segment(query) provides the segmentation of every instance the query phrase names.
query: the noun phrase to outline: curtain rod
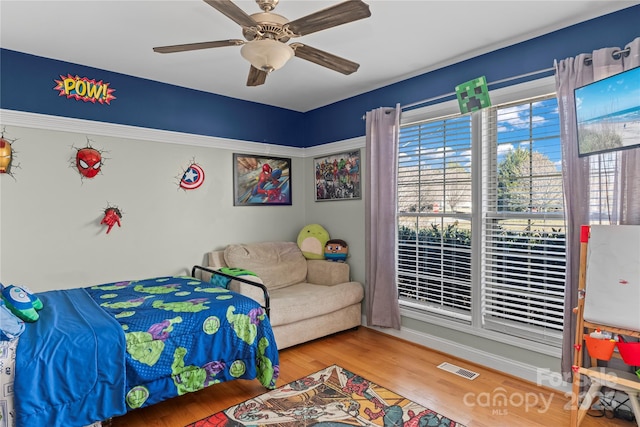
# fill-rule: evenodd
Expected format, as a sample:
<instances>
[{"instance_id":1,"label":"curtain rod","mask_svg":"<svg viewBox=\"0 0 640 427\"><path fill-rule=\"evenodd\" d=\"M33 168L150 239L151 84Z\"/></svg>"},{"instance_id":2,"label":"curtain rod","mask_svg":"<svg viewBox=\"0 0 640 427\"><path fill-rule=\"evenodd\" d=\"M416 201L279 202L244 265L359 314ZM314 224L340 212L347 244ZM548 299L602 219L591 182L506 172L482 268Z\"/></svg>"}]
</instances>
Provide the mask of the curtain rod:
<instances>
[{"instance_id":1,"label":"curtain rod","mask_svg":"<svg viewBox=\"0 0 640 427\"><path fill-rule=\"evenodd\" d=\"M612 58L615 60L621 59L623 56L627 57L630 53L631 49L632 48L628 47L627 48L613 51L611 53ZM592 61L592 57L586 57L584 60L584 64L587 65L591 65Z\"/></svg>"},{"instance_id":2,"label":"curtain rod","mask_svg":"<svg viewBox=\"0 0 640 427\"><path fill-rule=\"evenodd\" d=\"M546 73L556 69L553 67L548 68L503 79L487 83L488 86L516 80L534 75ZM446 94L441 95L402 106L401 109L411 108L415 106L445 98L456 94L454 91ZM630 52L630 47L624 48L626 49L615 50L611 52L612 59L619 59L623 56L628 56ZM585 65L590 65L593 60L589 57L585 59Z\"/></svg>"},{"instance_id":3,"label":"curtain rod","mask_svg":"<svg viewBox=\"0 0 640 427\"><path fill-rule=\"evenodd\" d=\"M515 80L535 75L546 73L555 70L554 66L549 68L543 69L519 75L487 83L487 86L498 84ZM455 91L451 92L415 102L401 106L401 110L424 104L446 98L451 96L456 95ZM366 114L362 116L362 120L366 120Z\"/></svg>"},{"instance_id":4,"label":"curtain rod","mask_svg":"<svg viewBox=\"0 0 640 427\"><path fill-rule=\"evenodd\" d=\"M543 69L499 80L492 82L486 84L488 86L511 81L535 75L546 73L555 70L554 66L549 68ZM401 110L424 104L446 98L457 94L454 92L450 92L448 93L401 106ZM623 56L629 56L631 48L627 47L628 48L612 51L611 54L614 59L619 59ZM591 56L584 59L585 65L589 65L593 62ZM366 120L366 115L362 115L362 120Z\"/></svg>"},{"instance_id":5,"label":"curtain rod","mask_svg":"<svg viewBox=\"0 0 640 427\"><path fill-rule=\"evenodd\" d=\"M503 79L487 83L487 86L490 86L511 81L531 76L549 72L554 70L554 67L548 68L519 75ZM408 104L401 107L403 109L409 108L437 100L446 98L453 95L456 95L456 91L441 95L427 99Z\"/></svg>"}]
</instances>

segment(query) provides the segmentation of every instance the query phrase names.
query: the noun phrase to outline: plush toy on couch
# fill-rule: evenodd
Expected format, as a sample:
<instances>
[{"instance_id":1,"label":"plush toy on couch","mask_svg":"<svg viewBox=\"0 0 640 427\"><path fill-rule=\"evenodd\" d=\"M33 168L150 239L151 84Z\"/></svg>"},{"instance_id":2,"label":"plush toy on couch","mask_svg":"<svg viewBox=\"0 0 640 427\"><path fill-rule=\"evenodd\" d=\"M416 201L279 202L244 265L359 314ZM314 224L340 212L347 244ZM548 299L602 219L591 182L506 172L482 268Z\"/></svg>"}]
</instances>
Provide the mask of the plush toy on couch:
<instances>
[{"instance_id":1,"label":"plush toy on couch","mask_svg":"<svg viewBox=\"0 0 640 427\"><path fill-rule=\"evenodd\" d=\"M22 320L28 322L34 322L39 319L39 315L37 311L43 309L43 304L39 298L33 294L18 286L12 285L5 287L0 284L2 300L3 300L7 308L16 316Z\"/></svg>"},{"instance_id":2,"label":"plush toy on couch","mask_svg":"<svg viewBox=\"0 0 640 427\"><path fill-rule=\"evenodd\" d=\"M330 239L326 244L324 250L324 255L327 260L337 262L346 262L348 254L348 245L344 240L340 239Z\"/></svg>"},{"instance_id":3,"label":"plush toy on couch","mask_svg":"<svg viewBox=\"0 0 640 427\"><path fill-rule=\"evenodd\" d=\"M328 231L322 226L318 224L311 224L304 227L300 232L297 239L297 244L306 259L312 259L320 260L324 259L324 249L327 242L330 238Z\"/></svg>"}]
</instances>

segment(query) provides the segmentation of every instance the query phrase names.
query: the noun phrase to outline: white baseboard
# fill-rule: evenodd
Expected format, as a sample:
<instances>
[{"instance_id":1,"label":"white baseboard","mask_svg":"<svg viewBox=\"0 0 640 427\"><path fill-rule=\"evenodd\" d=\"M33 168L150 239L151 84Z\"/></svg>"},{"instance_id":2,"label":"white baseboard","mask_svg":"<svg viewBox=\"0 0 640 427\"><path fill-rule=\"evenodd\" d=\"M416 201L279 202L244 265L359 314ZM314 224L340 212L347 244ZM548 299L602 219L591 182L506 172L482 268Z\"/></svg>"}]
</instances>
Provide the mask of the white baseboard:
<instances>
[{"instance_id":1,"label":"white baseboard","mask_svg":"<svg viewBox=\"0 0 640 427\"><path fill-rule=\"evenodd\" d=\"M404 327L399 330L367 326L374 330L422 345L431 349L463 359L531 382L563 392L571 392L571 384L563 381L560 373L541 368L481 350L455 342ZM363 326L367 323L363 320Z\"/></svg>"}]
</instances>

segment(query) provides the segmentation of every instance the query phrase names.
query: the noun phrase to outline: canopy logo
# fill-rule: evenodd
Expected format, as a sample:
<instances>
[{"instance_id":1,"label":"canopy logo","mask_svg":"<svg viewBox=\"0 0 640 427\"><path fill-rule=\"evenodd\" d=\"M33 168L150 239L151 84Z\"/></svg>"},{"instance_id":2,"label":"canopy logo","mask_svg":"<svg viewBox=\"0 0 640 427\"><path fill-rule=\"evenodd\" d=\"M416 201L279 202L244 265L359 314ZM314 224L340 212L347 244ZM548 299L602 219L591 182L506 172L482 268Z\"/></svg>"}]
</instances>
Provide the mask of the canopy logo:
<instances>
[{"instance_id":1,"label":"canopy logo","mask_svg":"<svg viewBox=\"0 0 640 427\"><path fill-rule=\"evenodd\" d=\"M54 80L57 84L54 89L59 91L59 96L65 96L68 98L72 98L86 102L105 104L110 104L110 101L117 98L111 94L116 90L110 88L108 83L104 83L102 80L98 81L85 77L73 76L69 74L66 77L60 74L60 80Z\"/></svg>"}]
</instances>

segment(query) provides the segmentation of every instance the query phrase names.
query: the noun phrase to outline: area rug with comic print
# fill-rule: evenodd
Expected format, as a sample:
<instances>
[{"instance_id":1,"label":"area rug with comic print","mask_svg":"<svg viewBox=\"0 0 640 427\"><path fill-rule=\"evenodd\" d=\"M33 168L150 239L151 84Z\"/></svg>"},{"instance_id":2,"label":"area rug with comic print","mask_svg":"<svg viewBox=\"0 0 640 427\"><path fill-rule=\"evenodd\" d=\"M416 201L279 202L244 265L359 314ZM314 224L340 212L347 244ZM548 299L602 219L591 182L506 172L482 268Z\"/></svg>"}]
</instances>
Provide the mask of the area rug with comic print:
<instances>
[{"instance_id":1,"label":"area rug with comic print","mask_svg":"<svg viewBox=\"0 0 640 427\"><path fill-rule=\"evenodd\" d=\"M322 370L212 415L184 427L260 427L264 426L285 427L331 427L354 426L403 427L464 427L463 425L433 410L420 405L337 365L333 365Z\"/></svg>"}]
</instances>

